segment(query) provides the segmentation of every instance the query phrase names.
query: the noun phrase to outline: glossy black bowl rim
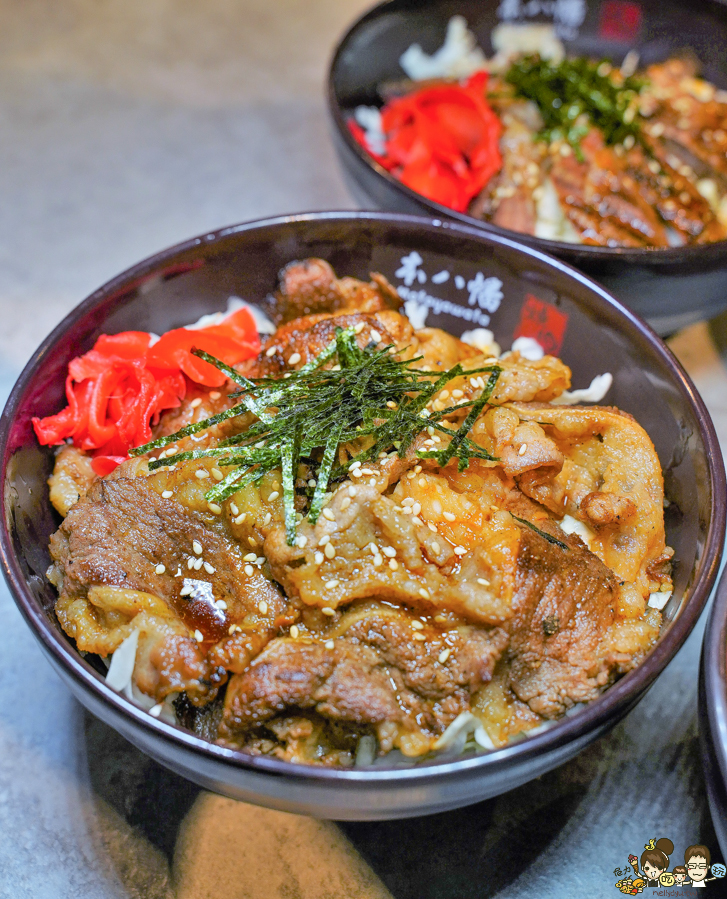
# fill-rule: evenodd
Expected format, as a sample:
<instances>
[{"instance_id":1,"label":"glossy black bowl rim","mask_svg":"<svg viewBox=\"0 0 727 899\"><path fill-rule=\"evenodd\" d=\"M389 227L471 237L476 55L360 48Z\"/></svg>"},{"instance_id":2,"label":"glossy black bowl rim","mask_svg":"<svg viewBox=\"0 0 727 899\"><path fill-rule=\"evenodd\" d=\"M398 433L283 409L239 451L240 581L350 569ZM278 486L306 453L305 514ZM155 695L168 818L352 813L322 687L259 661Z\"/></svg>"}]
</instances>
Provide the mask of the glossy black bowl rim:
<instances>
[{"instance_id":1,"label":"glossy black bowl rim","mask_svg":"<svg viewBox=\"0 0 727 899\"><path fill-rule=\"evenodd\" d=\"M654 266L690 263L696 267L727 255L727 238L709 243L679 247L659 248L604 247L570 243L540 238L504 228L447 207L425 197L403 184L375 160L352 136L339 101L335 85L335 75L339 62L355 32L362 26L386 12L401 5L401 0L385 0L363 14L348 28L335 47L328 71L327 96L329 111L338 135L358 161L384 180L393 189L405 197L429 210L431 215L441 215L491 234L504 235L554 255L567 254L592 263L620 262ZM725 0L703 0L707 6L725 15L725 37L727 37L727 11L724 6Z\"/></svg>"},{"instance_id":2,"label":"glossy black bowl rim","mask_svg":"<svg viewBox=\"0 0 727 899\"><path fill-rule=\"evenodd\" d=\"M727 790L727 567L721 576L715 595L705 632L701 662L704 682L704 699L708 729L717 771L721 777L723 790Z\"/></svg>"},{"instance_id":3,"label":"glossy black bowl rim","mask_svg":"<svg viewBox=\"0 0 727 899\"><path fill-rule=\"evenodd\" d=\"M344 783L353 788L395 781L424 784L440 778L481 768L493 772L506 769L512 760L524 762L606 726L612 718L624 712L647 689L685 641L701 613L716 578L724 533L727 496L724 467L715 430L701 397L676 358L646 322L618 302L597 283L565 263L502 235L488 234L456 223L403 214L350 211L321 211L279 216L232 225L176 244L136 264L99 288L67 315L35 351L12 390L0 423L0 475L4 485L9 459L9 434L20 402L30 380L60 336L106 297L141 281L178 254L232 236L293 223L355 223L400 226L431 232L453 232L464 240L506 248L567 275L592 292L595 308L615 308L666 366L685 403L693 407L709 463L709 476L712 489L709 527L700 566L704 570L675 621L644 662L574 716L566 716L541 733L487 753L432 765L385 769L330 769L253 756L213 744L187 731L153 717L110 687L58 630L51 625L46 614L29 589L13 550L6 493L3 489L0 528L0 562L18 608L52 661L70 675L80 688L144 731L148 739L162 742L235 769L296 779L301 782Z\"/></svg>"}]
</instances>

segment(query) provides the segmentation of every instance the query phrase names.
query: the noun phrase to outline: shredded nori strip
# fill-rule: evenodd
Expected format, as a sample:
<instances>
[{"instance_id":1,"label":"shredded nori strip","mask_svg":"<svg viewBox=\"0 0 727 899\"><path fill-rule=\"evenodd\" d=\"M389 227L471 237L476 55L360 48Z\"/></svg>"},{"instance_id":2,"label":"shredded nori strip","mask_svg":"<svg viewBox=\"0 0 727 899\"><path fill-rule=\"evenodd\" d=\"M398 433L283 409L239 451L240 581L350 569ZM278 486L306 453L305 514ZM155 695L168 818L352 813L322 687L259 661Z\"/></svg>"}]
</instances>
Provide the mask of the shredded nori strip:
<instances>
[{"instance_id":1,"label":"shredded nori strip","mask_svg":"<svg viewBox=\"0 0 727 899\"><path fill-rule=\"evenodd\" d=\"M418 457L436 459L441 467L457 458L459 470L464 470L472 458L494 462L499 460L466 436L489 400L502 368L494 364L466 371L460 363L439 375L413 367L422 357L406 360L395 357L393 344L378 350L373 344L359 348L354 328L337 329L335 339L316 357L299 369L287 372L285 378L247 378L211 355L196 349L191 352L229 376L241 389L229 396L240 401L230 409L131 450L131 455L141 455L166 446L230 418L252 414L256 419L249 427L209 448L185 452L150 461L150 471L190 459L213 457L218 467L234 469L206 493L206 501L219 503L273 470L281 469L287 543L292 546L296 537L295 480L301 462L316 480L315 488L301 491L310 497L307 517L313 524L318 519L331 484L346 478L352 463L377 462L382 454L396 451L402 458L425 427L436 431L448 440L439 451L418 451ZM436 412L425 409L433 396L455 377L490 374L478 400L466 400ZM367 446L345 462L335 465L340 449L364 438ZM455 431L442 424L449 415L467 409L467 416ZM332 368L322 368L335 357L338 363Z\"/></svg>"},{"instance_id":2,"label":"shredded nori strip","mask_svg":"<svg viewBox=\"0 0 727 899\"><path fill-rule=\"evenodd\" d=\"M529 528L550 543L559 547L564 550L569 550L568 545L553 536L542 530L529 521L511 513L512 517L519 522Z\"/></svg>"},{"instance_id":3,"label":"shredded nori strip","mask_svg":"<svg viewBox=\"0 0 727 899\"><path fill-rule=\"evenodd\" d=\"M538 55L521 58L514 62L504 78L515 87L518 95L537 104L545 125L538 136L549 143L559 139L567 141L574 150L579 161L583 161L580 142L592 125L600 129L607 144L621 143L629 135L639 141L641 133L640 116L638 112L638 99L644 80L633 76L623 77L605 61L595 61L582 57L565 59L557 63L542 59Z\"/></svg>"}]
</instances>

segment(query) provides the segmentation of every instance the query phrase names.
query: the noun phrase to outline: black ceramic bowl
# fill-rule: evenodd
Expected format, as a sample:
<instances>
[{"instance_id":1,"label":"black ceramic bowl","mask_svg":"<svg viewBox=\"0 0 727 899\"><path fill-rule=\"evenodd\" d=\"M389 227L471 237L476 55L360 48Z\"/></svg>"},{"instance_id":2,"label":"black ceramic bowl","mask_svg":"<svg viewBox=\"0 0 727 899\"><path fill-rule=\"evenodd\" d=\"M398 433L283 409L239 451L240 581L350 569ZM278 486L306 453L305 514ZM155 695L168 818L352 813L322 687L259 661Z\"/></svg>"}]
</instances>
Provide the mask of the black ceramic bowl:
<instances>
[{"instance_id":1,"label":"black ceramic bowl","mask_svg":"<svg viewBox=\"0 0 727 899\"><path fill-rule=\"evenodd\" d=\"M664 336L698 319L711 317L727 307L727 240L709 245L657 250L579 246L535 238L503 229L432 202L401 184L362 149L352 137L346 123L356 105L381 105L376 88L381 82L405 78L398 61L403 51L416 42L429 54L442 45L448 20L457 13L464 16L486 54L491 55L490 31L501 21L554 22L570 53L609 58L620 63L629 49L637 49L645 66L688 47L703 63L703 75L721 88L727 88L727 5L713 0L557 0L547 3L512 0L391 0L373 8L353 25L337 46L329 72L328 99L336 148L353 194L364 207L452 218L490 233L502 233L557 256L597 279ZM633 34L628 40L604 37L604 30L613 34L614 29Z\"/></svg>"},{"instance_id":2,"label":"black ceramic bowl","mask_svg":"<svg viewBox=\"0 0 727 899\"><path fill-rule=\"evenodd\" d=\"M77 307L39 347L15 386L4 413L0 441L3 487L1 546L4 571L18 605L53 666L83 704L151 756L198 783L229 796L285 810L341 819L372 819L423 814L460 806L507 791L571 758L630 710L676 652L696 621L714 581L725 522L725 475L713 427L697 392L671 354L647 326L586 277L558 261L502 237L452 223L438 223L408 216L352 212L307 214L229 227L165 250L112 280ZM56 412L64 403L64 377L69 359L90 347L99 335L132 328L161 332L223 307L231 293L264 304L283 264L312 255L326 258L339 273L363 278L376 269L400 286L407 276L401 259L420 259L419 270L440 276L416 297L430 306L427 323L455 332L487 323L503 346L509 346L522 321L541 330L537 333L573 367L575 385L587 385L595 374L611 370L615 381L607 400L636 415L653 438L663 466L671 504L667 513L667 540L676 550L675 591L667 607L663 637L645 662L584 709L532 737L485 755L437 761L403 769L329 770L252 757L205 742L189 732L153 718L108 687L96 668L79 655L54 618L55 592L44 576L49 560L47 540L59 523L48 501L46 482L54 457L34 440L30 417ZM468 303L470 281L486 287L475 295L491 309Z\"/></svg>"},{"instance_id":3,"label":"black ceramic bowl","mask_svg":"<svg viewBox=\"0 0 727 899\"><path fill-rule=\"evenodd\" d=\"M716 592L705 632L701 658L699 694L700 740L709 800L714 826L723 854L727 856L727 569L725 569Z\"/></svg>"}]
</instances>

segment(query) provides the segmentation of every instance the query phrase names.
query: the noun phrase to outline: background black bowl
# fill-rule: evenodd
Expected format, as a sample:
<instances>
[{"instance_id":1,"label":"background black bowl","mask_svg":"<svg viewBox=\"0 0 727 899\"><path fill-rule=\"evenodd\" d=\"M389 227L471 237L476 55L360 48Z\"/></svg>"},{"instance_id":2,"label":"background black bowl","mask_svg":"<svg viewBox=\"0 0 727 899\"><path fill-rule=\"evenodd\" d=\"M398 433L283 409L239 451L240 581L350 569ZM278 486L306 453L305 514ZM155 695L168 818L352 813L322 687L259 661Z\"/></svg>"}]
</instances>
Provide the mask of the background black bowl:
<instances>
[{"instance_id":1,"label":"background black bowl","mask_svg":"<svg viewBox=\"0 0 727 899\"><path fill-rule=\"evenodd\" d=\"M630 48L637 49L645 66L688 47L703 64L703 76L722 88L727 88L727 6L714 0L552 0L546 3L511 0L392 0L375 7L356 22L338 44L329 72L328 97L335 144L352 193L363 206L455 219L491 233L502 233L566 260L599 281L664 336L698 319L711 317L727 307L727 239L710 245L654 250L644 249L589 247L539 239L503 229L439 205L405 187L377 163L353 140L346 123L356 105L380 105L376 87L383 81L404 78L398 59L413 42L430 54L443 43L447 22L456 13L464 16L486 54L491 55L490 33L505 15L517 15L512 21L554 22L569 52L621 61ZM635 27L629 40L604 37L602 25L606 16L611 21L619 16L626 34L628 21ZM536 12L544 7L549 13Z\"/></svg>"},{"instance_id":2,"label":"background black bowl","mask_svg":"<svg viewBox=\"0 0 727 899\"><path fill-rule=\"evenodd\" d=\"M77 307L39 347L15 386L5 410L0 431L3 494L0 542L4 572L18 605L54 668L83 704L151 756L199 784L232 797L290 811L342 819L371 819L424 814L464 805L507 791L569 759L617 722L636 703L684 641L702 609L715 578L725 523L725 474L714 430L700 397L672 354L646 325L587 278L562 263L504 238L454 224L389 214L349 212L299 215L230 227L165 250L112 280ZM587 707L532 737L487 754L408 767L332 771L246 755L205 742L189 732L157 720L108 687L91 660L84 659L61 630L53 612L56 593L44 576L49 563L48 538L60 522L49 504L46 480L53 464L53 452L36 444L30 418L54 413L64 405L64 379L69 359L89 349L100 334L138 328L159 333L224 307L231 293L264 305L283 264L312 255L326 258L340 274L365 278L376 269L401 286L403 258L421 258L419 270L440 276L416 292L421 303L432 301L427 322L458 334L474 325L488 324L504 347L508 348L524 316L573 368L575 385L586 385L598 373L611 370L615 380L607 400L636 415L653 439L664 469L668 495L667 540L676 551L674 594L666 608L662 639L644 662ZM490 290L475 292L470 286L486 282Z\"/></svg>"},{"instance_id":3,"label":"background black bowl","mask_svg":"<svg viewBox=\"0 0 727 899\"><path fill-rule=\"evenodd\" d=\"M714 826L723 854L727 857L727 569L724 570L716 592L705 632L700 667L699 704L700 740L709 800Z\"/></svg>"}]
</instances>

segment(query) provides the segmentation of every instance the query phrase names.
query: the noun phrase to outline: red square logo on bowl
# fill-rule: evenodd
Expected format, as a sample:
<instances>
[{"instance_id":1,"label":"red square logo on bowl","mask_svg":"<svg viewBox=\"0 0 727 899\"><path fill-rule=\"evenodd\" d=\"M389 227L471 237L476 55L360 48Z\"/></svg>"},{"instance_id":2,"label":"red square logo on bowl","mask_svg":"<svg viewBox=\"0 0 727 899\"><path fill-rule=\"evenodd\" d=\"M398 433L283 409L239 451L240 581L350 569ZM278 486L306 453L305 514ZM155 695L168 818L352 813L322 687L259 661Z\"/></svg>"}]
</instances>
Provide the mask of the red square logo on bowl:
<instances>
[{"instance_id":1,"label":"red square logo on bowl","mask_svg":"<svg viewBox=\"0 0 727 899\"><path fill-rule=\"evenodd\" d=\"M635 40L641 29L643 16L640 4L623 0L607 0L602 5L600 11L599 36L611 40L623 42L631 42Z\"/></svg>"},{"instance_id":2,"label":"red square logo on bowl","mask_svg":"<svg viewBox=\"0 0 727 899\"><path fill-rule=\"evenodd\" d=\"M554 306L539 299L532 294L528 294L521 310L519 323L512 338L528 337L536 340L543 348L546 353L552 355L557 355L561 348L568 322L568 315Z\"/></svg>"}]
</instances>

